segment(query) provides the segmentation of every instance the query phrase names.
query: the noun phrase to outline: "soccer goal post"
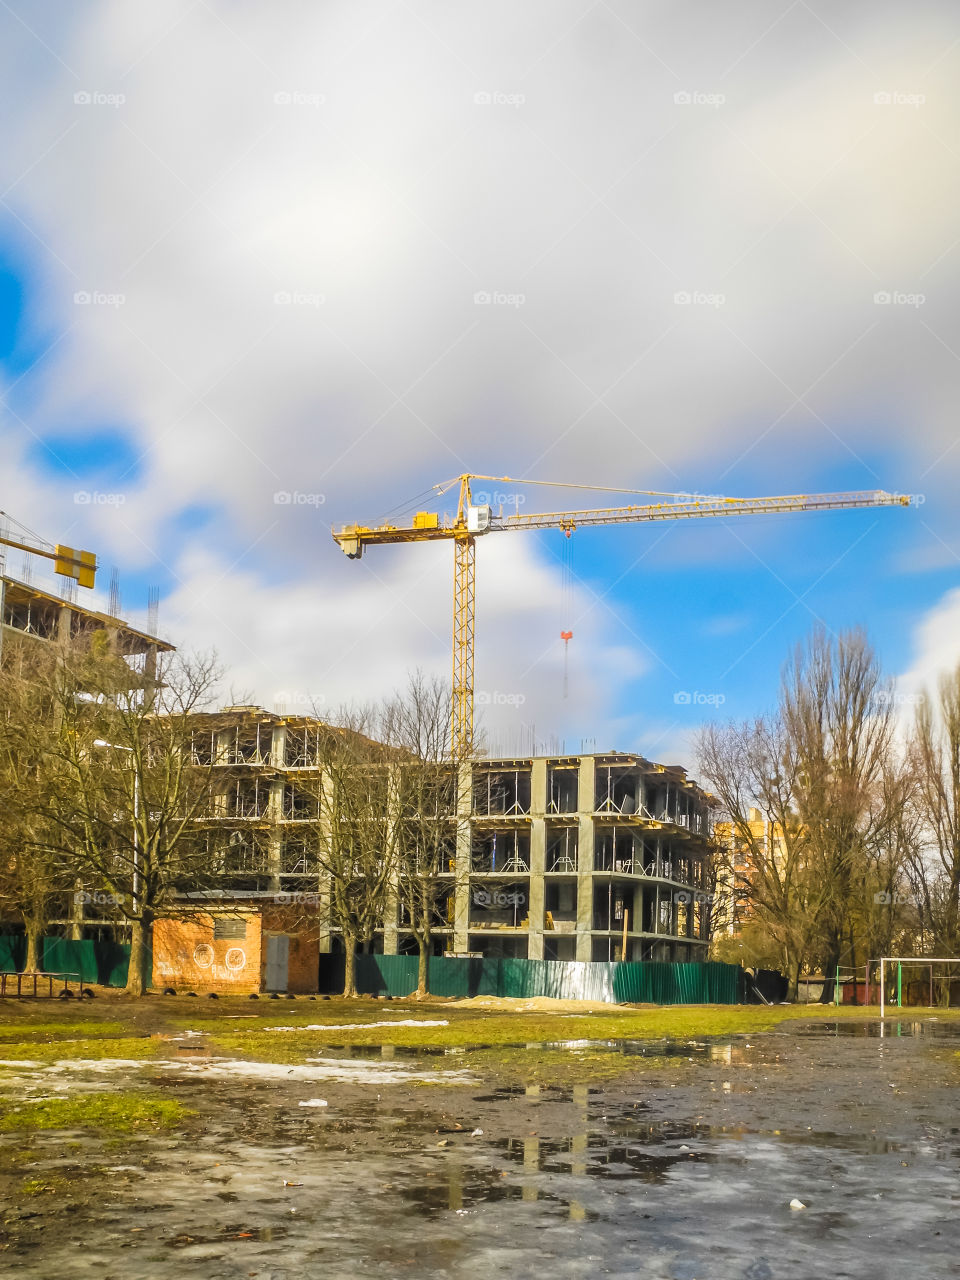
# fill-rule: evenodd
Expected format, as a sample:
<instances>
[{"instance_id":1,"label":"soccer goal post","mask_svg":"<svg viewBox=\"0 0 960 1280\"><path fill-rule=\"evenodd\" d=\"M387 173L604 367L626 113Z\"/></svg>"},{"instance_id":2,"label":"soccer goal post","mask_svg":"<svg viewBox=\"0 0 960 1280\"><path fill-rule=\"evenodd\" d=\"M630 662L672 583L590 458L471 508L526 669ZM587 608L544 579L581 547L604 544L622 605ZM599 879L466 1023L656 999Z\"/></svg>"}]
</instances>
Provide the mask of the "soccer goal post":
<instances>
[{"instance_id":1,"label":"soccer goal post","mask_svg":"<svg viewBox=\"0 0 960 1280\"><path fill-rule=\"evenodd\" d=\"M919 970L928 988L930 1007L934 1005L934 983L947 979L947 1004L950 999L950 983L954 980L960 980L960 972L954 968L960 964L960 957L949 957L908 956L904 957L883 957L876 961L869 962L867 969L869 982L869 969L879 964L880 1017L885 1016L887 976L895 972L897 1008L903 1008L904 970L915 972ZM935 975L935 969L942 966L945 971Z\"/></svg>"}]
</instances>

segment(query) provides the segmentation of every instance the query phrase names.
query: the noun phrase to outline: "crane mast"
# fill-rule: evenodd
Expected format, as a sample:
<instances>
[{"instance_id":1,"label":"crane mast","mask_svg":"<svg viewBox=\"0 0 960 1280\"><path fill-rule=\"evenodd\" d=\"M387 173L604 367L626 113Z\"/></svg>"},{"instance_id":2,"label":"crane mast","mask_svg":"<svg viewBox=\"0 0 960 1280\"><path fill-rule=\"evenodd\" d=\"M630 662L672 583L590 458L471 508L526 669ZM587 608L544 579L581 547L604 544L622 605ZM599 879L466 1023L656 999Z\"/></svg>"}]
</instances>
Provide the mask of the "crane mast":
<instances>
[{"instance_id":1,"label":"crane mast","mask_svg":"<svg viewBox=\"0 0 960 1280\"><path fill-rule=\"evenodd\" d=\"M347 525L331 533L348 558L360 559L365 546L448 540L454 541L453 662L451 748L454 760L468 759L473 749L473 681L475 626L475 552L477 536L512 530L558 528L568 533L584 527L684 519L836 510L910 505L910 496L878 490L746 498L643 492L645 496L669 500L611 507L505 515L484 504L473 504L471 480L519 484L546 483L519 481L504 477L465 474L437 487L438 497L459 485L457 512L453 518L424 510L415 514L410 524ZM564 488L591 487L574 485L551 485Z\"/></svg>"}]
</instances>

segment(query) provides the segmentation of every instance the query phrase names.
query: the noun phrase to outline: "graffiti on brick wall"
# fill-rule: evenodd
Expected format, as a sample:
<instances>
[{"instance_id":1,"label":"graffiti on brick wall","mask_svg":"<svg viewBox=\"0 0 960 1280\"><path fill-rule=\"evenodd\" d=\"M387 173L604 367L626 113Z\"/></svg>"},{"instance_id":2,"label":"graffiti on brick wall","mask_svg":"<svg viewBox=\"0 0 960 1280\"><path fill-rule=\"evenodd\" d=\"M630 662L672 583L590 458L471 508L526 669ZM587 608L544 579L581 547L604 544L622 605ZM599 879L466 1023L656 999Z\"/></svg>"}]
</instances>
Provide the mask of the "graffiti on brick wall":
<instances>
[{"instance_id":1,"label":"graffiti on brick wall","mask_svg":"<svg viewBox=\"0 0 960 1280\"><path fill-rule=\"evenodd\" d=\"M240 978L247 965L247 956L243 947L231 946L226 952L221 963L217 961L214 946L204 942L196 945L191 953L183 946L179 947L175 954L157 955L156 966L158 975L166 980L178 979L182 981L189 978L190 970L195 968L201 971L204 980L232 982Z\"/></svg>"}]
</instances>

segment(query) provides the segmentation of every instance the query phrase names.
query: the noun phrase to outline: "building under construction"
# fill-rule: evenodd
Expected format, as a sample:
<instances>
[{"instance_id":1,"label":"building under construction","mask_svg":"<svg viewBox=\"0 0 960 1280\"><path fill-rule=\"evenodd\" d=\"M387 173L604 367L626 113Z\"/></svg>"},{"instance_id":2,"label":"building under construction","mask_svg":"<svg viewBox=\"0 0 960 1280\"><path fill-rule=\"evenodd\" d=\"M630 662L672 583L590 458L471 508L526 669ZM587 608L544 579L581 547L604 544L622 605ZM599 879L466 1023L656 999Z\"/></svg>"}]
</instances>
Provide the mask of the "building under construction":
<instances>
[{"instance_id":1,"label":"building under construction","mask_svg":"<svg viewBox=\"0 0 960 1280\"><path fill-rule=\"evenodd\" d=\"M461 767L459 812L450 814L449 856L444 859L433 939L436 954L557 960L705 960L708 942L700 909L712 800L677 766L662 766L635 754L601 754L481 760ZM340 950L340 939L322 912L328 888L316 847L322 836L321 806L324 739L334 730L317 719L244 706L198 717L192 745L197 762L215 766L214 802L201 823L221 888L203 893L211 914L207 923L160 921L155 928L156 981L222 989L308 989L303 953L304 929L284 921L279 905L314 900L318 928L309 929L311 955ZM415 941L405 922L400 896L395 894L372 944L386 955L416 951ZM255 951L260 960L251 972L248 958ZM298 976L294 986L291 968L296 954ZM286 913L291 923L309 912Z\"/></svg>"}]
</instances>

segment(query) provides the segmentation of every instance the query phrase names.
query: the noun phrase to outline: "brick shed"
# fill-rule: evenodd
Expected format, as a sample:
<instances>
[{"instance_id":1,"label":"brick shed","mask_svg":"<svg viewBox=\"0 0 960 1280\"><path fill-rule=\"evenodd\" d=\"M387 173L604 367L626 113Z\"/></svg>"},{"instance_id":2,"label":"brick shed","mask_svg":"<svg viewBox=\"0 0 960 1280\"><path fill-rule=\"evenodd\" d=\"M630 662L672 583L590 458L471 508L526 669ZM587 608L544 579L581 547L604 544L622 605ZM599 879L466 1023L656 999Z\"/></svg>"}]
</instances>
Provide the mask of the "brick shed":
<instances>
[{"instance_id":1,"label":"brick shed","mask_svg":"<svg viewBox=\"0 0 960 1280\"><path fill-rule=\"evenodd\" d=\"M156 921L153 928L153 986L222 994L248 994L274 991L301 994L315 993L318 989L319 948L318 935L279 904L218 904L217 909L185 919L162 918Z\"/></svg>"}]
</instances>

